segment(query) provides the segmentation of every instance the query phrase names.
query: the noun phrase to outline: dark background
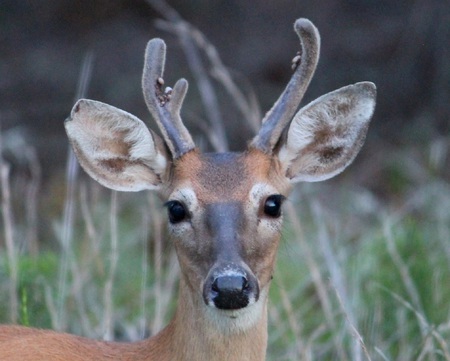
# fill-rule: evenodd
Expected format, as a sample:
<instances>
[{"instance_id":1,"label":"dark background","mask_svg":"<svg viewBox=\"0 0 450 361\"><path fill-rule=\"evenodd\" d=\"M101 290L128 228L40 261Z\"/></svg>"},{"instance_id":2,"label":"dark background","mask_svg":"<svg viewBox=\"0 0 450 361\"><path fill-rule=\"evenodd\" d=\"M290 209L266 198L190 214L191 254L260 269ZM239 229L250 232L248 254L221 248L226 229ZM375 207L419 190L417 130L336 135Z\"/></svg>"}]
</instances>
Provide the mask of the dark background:
<instances>
[{"instance_id":1,"label":"dark background","mask_svg":"<svg viewBox=\"0 0 450 361\"><path fill-rule=\"evenodd\" d=\"M232 1L191 1L173 0L169 2L183 18L199 29L216 47L223 61L231 70L238 85L244 88L251 84L259 100L262 112L268 110L281 92L291 75L290 62L298 47L298 40L291 26L297 17L306 17L313 21L320 31L322 40L321 60L305 100L309 101L325 93L348 84L366 80L373 81L378 86L378 103L366 145L356 163L346 176L384 197L396 191L387 179L398 174L392 168L393 155L402 152L419 162L425 162L436 141L448 152L445 161L448 165L450 102L450 8L448 0L414 0ZM155 20L162 16L143 0L50 0L30 1L2 0L0 4L0 122L5 141L14 141L15 135L37 149L44 180L65 166L67 141L62 122L68 115L74 102L82 62L87 53L92 52L94 59L87 97L105 102L130 112L145 120L150 120L141 93L140 81L145 43L154 36L163 37L168 44L167 77L171 84L181 76L189 78L191 86L183 111L185 121L191 129L198 130L192 118L202 117L198 97L185 57L175 36L155 27ZM252 134L248 127L244 127L231 103L223 99L220 110L226 124L232 150L241 149ZM22 149L20 145L10 147L18 159ZM447 166L441 171L448 180L449 171Z\"/></svg>"}]
</instances>

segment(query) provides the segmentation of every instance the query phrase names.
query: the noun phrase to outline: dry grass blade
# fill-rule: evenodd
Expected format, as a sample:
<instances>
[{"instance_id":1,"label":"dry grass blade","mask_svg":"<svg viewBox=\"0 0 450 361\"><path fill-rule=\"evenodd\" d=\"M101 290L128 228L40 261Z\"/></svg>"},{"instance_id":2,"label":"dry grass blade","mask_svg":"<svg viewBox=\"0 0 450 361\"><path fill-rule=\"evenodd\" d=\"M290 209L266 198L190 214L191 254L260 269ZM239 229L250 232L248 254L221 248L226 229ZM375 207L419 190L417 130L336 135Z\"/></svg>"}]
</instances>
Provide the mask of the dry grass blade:
<instances>
[{"instance_id":1,"label":"dry grass blade","mask_svg":"<svg viewBox=\"0 0 450 361\"><path fill-rule=\"evenodd\" d=\"M276 277L275 281L279 286L280 294L282 302L282 305L286 313L288 322L293 333L295 337L295 359L302 360L306 360L303 353L305 348L305 343L302 338L302 329L301 325L297 320L291 300L286 290L284 282L282 278L278 276L274 276Z\"/></svg>"},{"instance_id":2,"label":"dry grass blade","mask_svg":"<svg viewBox=\"0 0 450 361\"><path fill-rule=\"evenodd\" d=\"M26 230L27 247L30 253L35 257L37 257L39 252L38 231L38 217L37 213L38 207L38 201L41 179L41 169L38 156L35 149L27 144L24 150L25 156L27 160L30 171L31 177L26 189L26 197L27 201L25 202L27 223Z\"/></svg>"},{"instance_id":3,"label":"dry grass blade","mask_svg":"<svg viewBox=\"0 0 450 361\"><path fill-rule=\"evenodd\" d=\"M4 162L3 157L0 156L0 183L2 199L1 204L4 227L4 231L5 243L8 257L9 275L10 280L9 285L9 299L10 321L13 323L17 322L19 305L18 294L18 264L17 253L14 241L14 225L11 201L11 195L9 178L10 172L10 166Z\"/></svg>"},{"instance_id":4,"label":"dry grass blade","mask_svg":"<svg viewBox=\"0 0 450 361\"><path fill-rule=\"evenodd\" d=\"M402 259L396 247L392 233L391 227L387 220L385 221L383 227L384 236L386 243L388 251L392 259L400 274L406 290L408 293L412 301L414 306L418 311L417 315L424 315L422 303L421 303L419 294L415 285L412 277L407 266ZM424 317L419 317L419 323L423 335L427 334L428 330L427 331L428 323Z\"/></svg>"},{"instance_id":5,"label":"dry grass blade","mask_svg":"<svg viewBox=\"0 0 450 361\"><path fill-rule=\"evenodd\" d=\"M58 301L57 312L58 318L55 322L57 330L62 330L66 329L66 319L64 307L67 293L67 283L68 271L71 253L71 244L73 236L75 204L75 196L77 180L79 171L79 166L72 149L68 150L66 173L67 186L63 216L63 225L61 239L62 253L60 265L58 288ZM85 95L91 77L93 58L92 53L88 53L83 60L76 96L77 100Z\"/></svg>"},{"instance_id":6,"label":"dry grass blade","mask_svg":"<svg viewBox=\"0 0 450 361\"><path fill-rule=\"evenodd\" d=\"M112 191L111 194L110 219L110 249L109 256L110 264L104 290L104 307L103 324L104 334L103 339L111 342L114 338L113 326L114 328L113 295L113 286L118 260L118 222L117 218L118 206L118 196L116 191Z\"/></svg>"},{"instance_id":7,"label":"dry grass blade","mask_svg":"<svg viewBox=\"0 0 450 361\"><path fill-rule=\"evenodd\" d=\"M145 337L148 325L147 319L146 294L146 287L148 279L148 273L149 267L148 260L148 256L149 241L148 243L149 235L149 230L148 221L146 216L147 212L143 211L142 213L141 228L140 226L141 232L140 232L142 239L142 247L141 270L141 275L142 273L140 288L140 308L142 316L143 322L142 327L139 331L139 338L142 339Z\"/></svg>"},{"instance_id":8,"label":"dry grass blade","mask_svg":"<svg viewBox=\"0 0 450 361\"><path fill-rule=\"evenodd\" d=\"M343 272L329 239L329 235L324 222L322 220L326 218L318 202L312 202L312 208L318 231L318 239L324 259L330 275L332 284L340 304L341 308L344 313L351 330L351 333L356 340L353 344L352 353L353 355L352 360L357 361L361 360L361 347L364 351L366 356L370 361L370 357L368 354L362 338L355 327L356 323L356 317L352 308L347 292L347 286L344 277Z\"/></svg>"},{"instance_id":9,"label":"dry grass blade","mask_svg":"<svg viewBox=\"0 0 450 361\"><path fill-rule=\"evenodd\" d=\"M300 244L305 261L306 260L312 281L314 285L322 308L324 312L327 325L330 330L336 330L337 328L336 322L334 316L331 296L329 295L327 283L324 279L319 265L316 260L312 250L308 244L304 235L302 227L300 223L299 218L291 202L285 205L285 211L290 220L295 233L297 236L297 240ZM349 360L346 352L342 346L337 334L333 339L336 349L339 354L339 360Z\"/></svg>"},{"instance_id":10,"label":"dry grass blade","mask_svg":"<svg viewBox=\"0 0 450 361\"><path fill-rule=\"evenodd\" d=\"M430 360L437 360L436 355L435 356L436 351L433 342L433 337L437 341L445 358L446 361L450 361L450 357L449 344L440 333L437 328L429 324L424 315L418 310L413 305L398 294L383 287L379 287L386 292L390 294L393 298L403 306L414 314L419 322L419 324L421 327L422 334L425 340L424 345L420 354L417 359L421 359L427 355Z\"/></svg>"},{"instance_id":11,"label":"dry grass blade","mask_svg":"<svg viewBox=\"0 0 450 361\"><path fill-rule=\"evenodd\" d=\"M196 47L204 53L209 62L210 68L208 72L212 77L222 85L243 116L246 122L255 134L256 134L260 127L262 118L258 101L255 93L249 83L245 93L236 85L229 71L222 62L215 46L211 44L204 34L189 23L183 23L183 32L189 33ZM177 34L180 30L175 27L179 26L172 23L164 21L157 21L158 27L166 31Z\"/></svg>"},{"instance_id":12,"label":"dry grass blade","mask_svg":"<svg viewBox=\"0 0 450 361\"><path fill-rule=\"evenodd\" d=\"M228 151L228 146L227 139L224 125L220 110L219 104L214 87L208 77L199 52L192 39L188 24L183 20L179 14L164 1L160 0L147 0L148 3L172 24L171 28L174 29L185 54L189 67L194 77L199 90L205 113L211 127L217 135L214 148L221 152Z\"/></svg>"},{"instance_id":13,"label":"dry grass blade","mask_svg":"<svg viewBox=\"0 0 450 361\"><path fill-rule=\"evenodd\" d=\"M153 256L153 268L155 277L155 281L153 286L155 306L155 311L151 326L152 333L160 332L164 325L164 318L165 314L164 309L163 285L163 266L162 262L163 258L162 224L162 218L159 212L157 212L156 204L154 195L150 194L148 199L149 201L149 213L153 215L152 220L152 232L154 243Z\"/></svg>"},{"instance_id":14,"label":"dry grass blade","mask_svg":"<svg viewBox=\"0 0 450 361\"><path fill-rule=\"evenodd\" d=\"M371 361L372 360L366 346L363 338L359 332L351 318L350 319L349 315L337 288L335 288L334 287L336 296L339 302L339 304L346 318L347 324L349 325L352 336L354 337L356 341L363 351L365 356L367 360ZM354 358L352 358L353 361L360 360L361 360L361 356L359 352L354 350L353 354Z\"/></svg>"}]
</instances>

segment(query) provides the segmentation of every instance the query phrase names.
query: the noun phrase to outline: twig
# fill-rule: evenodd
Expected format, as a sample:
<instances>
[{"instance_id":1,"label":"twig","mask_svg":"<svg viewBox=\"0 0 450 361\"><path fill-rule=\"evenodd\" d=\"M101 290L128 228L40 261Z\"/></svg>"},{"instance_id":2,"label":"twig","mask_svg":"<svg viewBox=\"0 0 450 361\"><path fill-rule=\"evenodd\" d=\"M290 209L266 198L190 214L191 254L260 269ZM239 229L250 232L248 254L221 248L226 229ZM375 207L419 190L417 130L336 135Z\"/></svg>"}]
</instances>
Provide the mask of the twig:
<instances>
[{"instance_id":1,"label":"twig","mask_svg":"<svg viewBox=\"0 0 450 361\"><path fill-rule=\"evenodd\" d=\"M18 261L14 243L14 226L11 202L10 184L9 182L10 166L4 162L2 157L0 155L0 177L2 200L1 204L2 208L2 213L4 225L4 234L8 258L9 274L10 278L9 287L9 304L10 320L13 324L17 322L19 304L17 290L18 292Z\"/></svg>"},{"instance_id":2,"label":"twig","mask_svg":"<svg viewBox=\"0 0 450 361\"><path fill-rule=\"evenodd\" d=\"M380 288L389 294L397 301L409 310L414 313L420 324L423 332L423 336L427 337L431 335L435 338L441 347L445 357L445 360L450 361L450 352L448 344L442 336L436 329L436 328L429 324L427 320L424 315L413 306L413 305L398 294L392 291L381 285L379 285ZM424 348L429 353L433 354L433 348L427 344ZM435 359L434 354L431 359Z\"/></svg>"},{"instance_id":3,"label":"twig","mask_svg":"<svg viewBox=\"0 0 450 361\"><path fill-rule=\"evenodd\" d=\"M248 91L246 95L236 86L228 69L223 64L215 46L213 46L202 32L192 27L192 32L191 30L192 38L198 47L203 50L212 67L210 71L211 76L212 76L223 85L250 126L255 133L259 130L261 124L260 123L262 118L257 98L252 88L248 86Z\"/></svg>"},{"instance_id":4,"label":"twig","mask_svg":"<svg viewBox=\"0 0 450 361\"><path fill-rule=\"evenodd\" d=\"M74 218L75 196L76 184L79 171L79 166L72 149L68 150L66 173L67 186L63 216L63 228L61 240L62 252L59 274L58 291L59 298L58 299L57 312L58 318L55 322L59 330L65 329L66 325L64 306L65 305L69 257L71 253L71 246L73 235ZM92 53L87 53L83 61L76 96L76 100L84 96L91 76L93 57Z\"/></svg>"},{"instance_id":5,"label":"twig","mask_svg":"<svg viewBox=\"0 0 450 361\"><path fill-rule=\"evenodd\" d=\"M118 209L117 200L118 196L116 191L111 191L110 221L110 265L107 279L105 284L104 293L104 313L103 317L104 325L104 334L103 339L107 341L112 341L114 337L113 299L112 292L118 260L118 236L117 207Z\"/></svg>"},{"instance_id":6,"label":"twig","mask_svg":"<svg viewBox=\"0 0 450 361\"><path fill-rule=\"evenodd\" d=\"M41 177L41 169L36 151L32 146L25 146L24 153L28 162L31 176L31 180L26 187L27 199L25 203L27 224L26 231L26 236L29 253L35 257L36 257L39 251L38 234L38 218L37 214L38 206L38 199Z\"/></svg>"},{"instance_id":7,"label":"twig","mask_svg":"<svg viewBox=\"0 0 450 361\"><path fill-rule=\"evenodd\" d=\"M329 236L323 221L325 217L318 203L313 201L312 205L312 209L318 230L318 239L326 265L328 269L335 292L338 296L338 300L350 326L351 326L352 334L356 333L355 337L357 341L353 346L353 355L352 360L355 361L361 360L361 347L365 348L362 338L357 332L355 326L356 322L356 318L351 308L347 293L347 289L342 270L336 257L331 244L329 240ZM365 349L366 356L370 359Z\"/></svg>"},{"instance_id":8,"label":"twig","mask_svg":"<svg viewBox=\"0 0 450 361\"><path fill-rule=\"evenodd\" d=\"M295 359L304 360L303 353L305 348L305 344L302 339L301 334L302 336L301 324L296 320L295 313L293 309L294 308L290 299L286 291L283 279L280 277L275 275L276 279L276 283L280 286L279 289L283 307L285 310L288 317L287 318L291 329L294 334L295 339L296 351L296 355Z\"/></svg>"},{"instance_id":9,"label":"twig","mask_svg":"<svg viewBox=\"0 0 450 361\"><path fill-rule=\"evenodd\" d=\"M320 303L324 312L326 321L331 330L335 330L336 328L330 297L328 293L326 284L322 276L320 268L308 243L306 242L302 227L298 219L297 214L292 204L293 203L287 203L285 207L285 211L291 222L295 233L300 243L304 257L311 275L312 281L317 292ZM340 360L347 360L348 358L345 354L342 348L338 348ZM333 342L336 342L335 337Z\"/></svg>"},{"instance_id":10,"label":"twig","mask_svg":"<svg viewBox=\"0 0 450 361\"><path fill-rule=\"evenodd\" d=\"M197 47L204 52L211 67L209 74L217 81L221 84L228 93L231 99L235 104L237 108L241 113L252 131L256 134L260 127L262 118L258 101L256 95L250 85L247 86L247 94L244 94L235 83L229 71L222 62L216 48L212 45L203 33L190 24L185 24L186 29L190 34L192 39ZM177 34L179 31L173 23L162 21L158 21L157 26L166 31Z\"/></svg>"},{"instance_id":11,"label":"twig","mask_svg":"<svg viewBox=\"0 0 450 361\"><path fill-rule=\"evenodd\" d=\"M89 206L88 197L88 191L86 186L83 182L80 187L80 193L79 197L80 207L82 218L84 223L88 238L90 242L92 248L87 263L94 262L97 268L97 271L101 274L105 274L103 264L100 260L99 256L100 252L100 237L95 227L92 213ZM87 269L86 272L90 272Z\"/></svg>"},{"instance_id":12,"label":"twig","mask_svg":"<svg viewBox=\"0 0 450 361\"><path fill-rule=\"evenodd\" d=\"M361 347L367 359L367 360L371 361L371 358L368 351L363 339L363 338L357 329L352 321L349 317L349 314L345 307L345 306L337 288L335 287L334 286L335 293L342 311L344 314L347 322L350 327L351 333ZM353 356L355 356L361 358L361 356L357 354Z\"/></svg>"},{"instance_id":13,"label":"twig","mask_svg":"<svg viewBox=\"0 0 450 361\"><path fill-rule=\"evenodd\" d=\"M218 151L223 152L228 150L228 143L222 117L220 113L220 109L215 91L208 77L197 48L192 41L190 26L184 21L180 15L163 0L147 0L147 3L156 10L171 23L172 23L184 52L189 66L197 84L206 115L212 128L217 134L217 143L213 145ZM165 23L158 22L160 25Z\"/></svg>"},{"instance_id":14,"label":"twig","mask_svg":"<svg viewBox=\"0 0 450 361\"><path fill-rule=\"evenodd\" d=\"M155 303L155 313L151 328L152 332L157 332L162 329L164 321L163 308L164 304L162 294L162 241L162 232L161 225L162 221L160 216L156 210L155 200L154 196L150 194L148 199L149 201L149 213L153 215L152 220L152 232L154 242L153 257L154 280L155 280L153 288L154 289Z\"/></svg>"},{"instance_id":15,"label":"twig","mask_svg":"<svg viewBox=\"0 0 450 361\"><path fill-rule=\"evenodd\" d=\"M148 279L148 249L149 229L146 208L145 211L141 212L142 216L141 227L142 251L141 267L142 273L140 290L141 294L140 301L141 305L141 312L144 322L140 331L140 339L144 339L146 335L147 325L146 292L146 287Z\"/></svg>"},{"instance_id":16,"label":"twig","mask_svg":"<svg viewBox=\"0 0 450 361\"><path fill-rule=\"evenodd\" d=\"M380 348L376 347L374 348L377 353L381 356L384 361L390 361L388 357L384 354Z\"/></svg>"},{"instance_id":17,"label":"twig","mask_svg":"<svg viewBox=\"0 0 450 361\"><path fill-rule=\"evenodd\" d=\"M398 270L406 290L413 303L414 307L419 310L419 314L424 315L423 308L418 291L410 274L409 270L407 266L403 261L398 251L393 238L392 231L391 227L387 219L383 223L383 231L385 240L389 254L394 264ZM419 325L423 336L427 333L426 326L428 323L423 316L419 320Z\"/></svg>"}]
</instances>

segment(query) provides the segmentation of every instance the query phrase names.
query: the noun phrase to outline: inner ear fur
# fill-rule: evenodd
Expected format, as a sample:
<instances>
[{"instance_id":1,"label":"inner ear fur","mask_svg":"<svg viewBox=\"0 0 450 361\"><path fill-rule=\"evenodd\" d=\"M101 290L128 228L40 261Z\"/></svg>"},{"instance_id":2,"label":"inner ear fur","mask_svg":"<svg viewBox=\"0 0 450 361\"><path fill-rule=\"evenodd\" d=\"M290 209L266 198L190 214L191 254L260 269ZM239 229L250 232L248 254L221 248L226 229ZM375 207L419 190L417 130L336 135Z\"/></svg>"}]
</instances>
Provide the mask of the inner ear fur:
<instances>
[{"instance_id":1,"label":"inner ear fur","mask_svg":"<svg viewBox=\"0 0 450 361\"><path fill-rule=\"evenodd\" d=\"M170 160L163 142L160 137L147 128L140 119L124 111L101 102L81 98L72 109L71 115L65 122L65 128L74 151L83 169L94 179L103 185L114 190L125 191L139 191L145 189L158 189L161 185L164 177L167 172Z\"/></svg>"},{"instance_id":2,"label":"inner ear fur","mask_svg":"<svg viewBox=\"0 0 450 361\"><path fill-rule=\"evenodd\" d=\"M374 84L369 82L363 82L344 87L329 93L308 104L297 113L290 124L288 129L279 146L278 156L283 166L286 176L293 182L306 181L310 182L326 180L342 172L355 158L364 142L370 120L375 107L376 89Z\"/></svg>"}]
</instances>

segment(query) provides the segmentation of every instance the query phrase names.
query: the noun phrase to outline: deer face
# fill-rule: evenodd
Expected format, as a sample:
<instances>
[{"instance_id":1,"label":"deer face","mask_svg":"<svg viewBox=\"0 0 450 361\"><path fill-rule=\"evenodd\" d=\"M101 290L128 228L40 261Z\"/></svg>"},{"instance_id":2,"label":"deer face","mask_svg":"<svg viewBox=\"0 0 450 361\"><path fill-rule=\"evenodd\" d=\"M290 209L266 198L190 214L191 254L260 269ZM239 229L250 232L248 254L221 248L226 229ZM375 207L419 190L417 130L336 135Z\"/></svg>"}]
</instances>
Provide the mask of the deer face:
<instances>
[{"instance_id":1,"label":"deer face","mask_svg":"<svg viewBox=\"0 0 450 361\"><path fill-rule=\"evenodd\" d=\"M231 310L244 308L258 301L261 289L267 288L272 275L274 262L281 232L282 214L281 206L290 189L290 183L276 170L281 168L275 164L277 160L257 150L241 153L205 154L191 152L183 156L174 164L173 181L167 192L167 207L170 233L176 247L183 276L194 294L201 296L207 305L221 309Z\"/></svg>"}]
</instances>

